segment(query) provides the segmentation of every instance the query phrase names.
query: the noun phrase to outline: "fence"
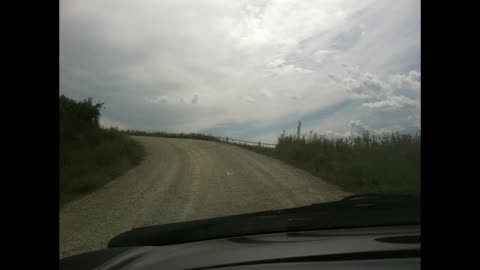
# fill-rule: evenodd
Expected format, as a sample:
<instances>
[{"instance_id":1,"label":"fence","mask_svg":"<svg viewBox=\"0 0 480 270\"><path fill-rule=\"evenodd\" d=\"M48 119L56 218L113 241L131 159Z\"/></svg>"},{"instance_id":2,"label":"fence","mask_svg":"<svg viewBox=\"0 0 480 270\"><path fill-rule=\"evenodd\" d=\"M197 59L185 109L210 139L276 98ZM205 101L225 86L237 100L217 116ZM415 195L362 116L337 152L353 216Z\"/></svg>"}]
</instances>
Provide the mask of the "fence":
<instances>
[{"instance_id":1,"label":"fence","mask_svg":"<svg viewBox=\"0 0 480 270\"><path fill-rule=\"evenodd\" d=\"M184 138L191 139L210 140L214 139L225 143L238 144L254 146L260 147L264 147L275 148L277 144L267 143L259 141L256 142L237 139L226 137L217 137L209 135L192 133L190 134L179 133L179 134L175 133L157 132L148 132L131 130L120 130L124 132L129 135L144 136L162 137L171 138Z\"/></svg>"},{"instance_id":2,"label":"fence","mask_svg":"<svg viewBox=\"0 0 480 270\"><path fill-rule=\"evenodd\" d=\"M248 141L226 137L216 137L219 141L227 143L238 144L250 145L254 146L263 147L275 148L276 146L276 144L266 143L258 141L259 142Z\"/></svg>"}]
</instances>

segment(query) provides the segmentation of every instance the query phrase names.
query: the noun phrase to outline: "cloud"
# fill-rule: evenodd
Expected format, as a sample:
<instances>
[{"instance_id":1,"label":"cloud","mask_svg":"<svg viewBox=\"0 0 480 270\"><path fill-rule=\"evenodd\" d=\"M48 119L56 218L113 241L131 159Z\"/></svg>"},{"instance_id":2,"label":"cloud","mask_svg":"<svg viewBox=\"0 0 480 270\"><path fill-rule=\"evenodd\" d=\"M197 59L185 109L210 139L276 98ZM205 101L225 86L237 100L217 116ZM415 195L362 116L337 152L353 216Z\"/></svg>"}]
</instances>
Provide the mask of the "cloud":
<instances>
[{"instance_id":1,"label":"cloud","mask_svg":"<svg viewBox=\"0 0 480 270\"><path fill-rule=\"evenodd\" d=\"M343 81L340 77L334 74L330 74L332 73L328 74L328 77L332 80L337 83L342 83Z\"/></svg>"},{"instance_id":2,"label":"cloud","mask_svg":"<svg viewBox=\"0 0 480 270\"><path fill-rule=\"evenodd\" d=\"M322 49L315 51L313 54L313 58L319 63L324 63L331 59L331 57L337 53L339 53L339 50L333 49L335 50L329 49Z\"/></svg>"},{"instance_id":3,"label":"cloud","mask_svg":"<svg viewBox=\"0 0 480 270\"><path fill-rule=\"evenodd\" d=\"M271 74L278 75L284 75L295 72L302 73L312 73L313 71L308 69L304 69L304 68L293 65L282 65L280 66L275 68L271 70L270 69Z\"/></svg>"},{"instance_id":4,"label":"cloud","mask_svg":"<svg viewBox=\"0 0 480 270\"><path fill-rule=\"evenodd\" d=\"M193 105L194 104L198 104L199 100L199 95L198 93L194 93L191 101Z\"/></svg>"},{"instance_id":5,"label":"cloud","mask_svg":"<svg viewBox=\"0 0 480 270\"><path fill-rule=\"evenodd\" d=\"M364 132L369 130L368 126L367 126L360 120L351 120L350 123L351 132L350 134L354 135L358 135L363 133Z\"/></svg>"},{"instance_id":6,"label":"cloud","mask_svg":"<svg viewBox=\"0 0 480 270\"><path fill-rule=\"evenodd\" d=\"M262 97L270 98L273 97L273 93L270 90L264 89L263 90L262 89L258 95Z\"/></svg>"},{"instance_id":7,"label":"cloud","mask_svg":"<svg viewBox=\"0 0 480 270\"><path fill-rule=\"evenodd\" d=\"M353 121L349 125L353 130L358 132L367 129L375 133L387 131L416 132L420 127L420 80L421 76L420 72L413 70L402 74L400 73L384 76L362 71L358 66L344 65L344 72L332 73L328 74L328 78L337 85L339 86L355 100L359 100L357 108L369 109L364 111L358 110L355 116L358 120ZM356 134L350 130L348 134Z\"/></svg>"},{"instance_id":8,"label":"cloud","mask_svg":"<svg viewBox=\"0 0 480 270\"><path fill-rule=\"evenodd\" d=\"M285 94L285 98L286 97L292 100L298 100L302 98L300 95L292 94Z\"/></svg>"},{"instance_id":9,"label":"cloud","mask_svg":"<svg viewBox=\"0 0 480 270\"><path fill-rule=\"evenodd\" d=\"M289 63L288 63L283 59L276 59L266 65L267 69L267 74L276 75L287 75L287 74L296 72L299 73L306 73L306 74L314 72L313 70L308 69Z\"/></svg>"},{"instance_id":10,"label":"cloud","mask_svg":"<svg viewBox=\"0 0 480 270\"><path fill-rule=\"evenodd\" d=\"M146 101L152 103L156 103L167 104L169 103L169 99L168 96L159 96L155 98L146 98Z\"/></svg>"},{"instance_id":11,"label":"cloud","mask_svg":"<svg viewBox=\"0 0 480 270\"><path fill-rule=\"evenodd\" d=\"M342 134L337 133L331 134L337 137L359 136L367 132L371 134L375 134L377 135L386 133L390 133L392 130L388 128L374 128L370 127L367 125L361 120L351 120L349 124L349 131L346 132Z\"/></svg>"},{"instance_id":12,"label":"cloud","mask_svg":"<svg viewBox=\"0 0 480 270\"><path fill-rule=\"evenodd\" d=\"M405 74L395 74L383 80L372 74L367 72L361 72L357 69L348 69L348 74L343 79L340 75L330 74L328 76L331 80L345 88L347 93L351 94L355 97L359 97L369 99L376 99L377 101L365 103L362 106L367 108L385 110L408 109L412 109L417 107L417 101L405 96L395 95L395 93L401 93L404 91L420 91L420 72L413 70Z\"/></svg>"},{"instance_id":13,"label":"cloud","mask_svg":"<svg viewBox=\"0 0 480 270\"><path fill-rule=\"evenodd\" d=\"M415 101L403 96L392 96L384 100L376 102L366 103L361 106L363 106L371 109L388 110L409 109L413 109L417 107L417 103Z\"/></svg>"},{"instance_id":14,"label":"cloud","mask_svg":"<svg viewBox=\"0 0 480 270\"><path fill-rule=\"evenodd\" d=\"M280 66L284 64L285 62L285 60L280 58L278 59L276 59L267 64L268 67L275 68Z\"/></svg>"},{"instance_id":15,"label":"cloud","mask_svg":"<svg viewBox=\"0 0 480 270\"><path fill-rule=\"evenodd\" d=\"M256 102L255 98L249 96L245 96L247 97L244 97L244 101L249 102L247 103L252 103L252 104L256 103Z\"/></svg>"},{"instance_id":16,"label":"cloud","mask_svg":"<svg viewBox=\"0 0 480 270\"><path fill-rule=\"evenodd\" d=\"M354 95L359 97L372 98L379 98L387 94L388 90L388 85L387 85L376 77L371 74L367 72L364 73L353 70L350 70L351 75L343 81L347 92Z\"/></svg>"},{"instance_id":17,"label":"cloud","mask_svg":"<svg viewBox=\"0 0 480 270\"><path fill-rule=\"evenodd\" d=\"M421 77L421 73L415 70L411 70L413 71L410 71L406 74L396 74L391 76L389 81L392 87L396 89L402 89L411 90L419 92L420 91Z\"/></svg>"},{"instance_id":18,"label":"cloud","mask_svg":"<svg viewBox=\"0 0 480 270\"><path fill-rule=\"evenodd\" d=\"M376 1L368 0L348 1L328 0L276 1L256 0L234 1L202 1L168 0L163 1L69 0L60 2L60 87L67 96L78 99L90 97L105 103L104 117L137 129L183 131L213 130L224 133L241 129L245 137L274 135L284 124L315 116L311 128L343 133L351 120L356 119L373 128L408 128L419 123L420 85L420 5L417 0L393 1ZM350 100L355 102L336 111L316 115L321 111ZM418 105L414 109L402 97L413 101ZM251 102L258 104L253 112ZM255 125L239 124L252 121Z\"/></svg>"},{"instance_id":19,"label":"cloud","mask_svg":"<svg viewBox=\"0 0 480 270\"><path fill-rule=\"evenodd\" d=\"M364 28L364 26L355 26L351 28L339 33L333 40L332 44L332 48L336 50L333 51L340 50L345 50L351 48L355 44L358 42L362 35Z\"/></svg>"}]
</instances>

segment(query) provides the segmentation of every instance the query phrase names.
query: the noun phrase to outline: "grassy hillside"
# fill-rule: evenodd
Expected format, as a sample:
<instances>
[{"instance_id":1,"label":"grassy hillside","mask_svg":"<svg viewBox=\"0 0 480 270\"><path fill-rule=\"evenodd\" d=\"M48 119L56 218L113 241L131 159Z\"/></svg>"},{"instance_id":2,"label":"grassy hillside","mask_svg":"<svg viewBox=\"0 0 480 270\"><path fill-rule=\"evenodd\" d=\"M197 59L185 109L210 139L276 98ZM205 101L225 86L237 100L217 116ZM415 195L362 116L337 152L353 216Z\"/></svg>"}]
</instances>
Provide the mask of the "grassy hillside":
<instances>
[{"instance_id":1,"label":"grassy hillside","mask_svg":"<svg viewBox=\"0 0 480 270\"><path fill-rule=\"evenodd\" d=\"M100 127L99 123L100 111L103 105L102 103L94 103L91 98L79 102L62 95L59 99L59 107L60 117L59 122L60 132L59 136L60 156L60 208L66 203L101 187L108 182L121 175L126 171L139 163L145 155L143 147L126 135L114 129L105 129Z\"/></svg>"}]
</instances>

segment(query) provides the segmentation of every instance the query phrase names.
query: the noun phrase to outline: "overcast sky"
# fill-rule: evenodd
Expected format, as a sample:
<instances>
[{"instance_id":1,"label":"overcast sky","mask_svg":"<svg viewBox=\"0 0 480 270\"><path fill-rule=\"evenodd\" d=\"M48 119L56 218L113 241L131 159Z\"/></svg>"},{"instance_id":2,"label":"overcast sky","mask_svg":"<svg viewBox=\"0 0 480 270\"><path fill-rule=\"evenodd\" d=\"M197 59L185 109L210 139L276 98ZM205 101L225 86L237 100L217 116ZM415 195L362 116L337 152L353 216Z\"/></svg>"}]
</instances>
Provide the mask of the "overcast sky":
<instances>
[{"instance_id":1,"label":"overcast sky","mask_svg":"<svg viewBox=\"0 0 480 270\"><path fill-rule=\"evenodd\" d=\"M274 142L281 131L294 132L298 121L302 119L302 131L343 136L369 129L374 132L390 131L413 132L420 128L420 0L338 1L303 0L293 1L233 1L130 0L61 0L60 5L60 93L75 99L91 98L105 103L102 119L102 125L134 129L179 132L204 132L219 136Z\"/></svg>"}]
</instances>

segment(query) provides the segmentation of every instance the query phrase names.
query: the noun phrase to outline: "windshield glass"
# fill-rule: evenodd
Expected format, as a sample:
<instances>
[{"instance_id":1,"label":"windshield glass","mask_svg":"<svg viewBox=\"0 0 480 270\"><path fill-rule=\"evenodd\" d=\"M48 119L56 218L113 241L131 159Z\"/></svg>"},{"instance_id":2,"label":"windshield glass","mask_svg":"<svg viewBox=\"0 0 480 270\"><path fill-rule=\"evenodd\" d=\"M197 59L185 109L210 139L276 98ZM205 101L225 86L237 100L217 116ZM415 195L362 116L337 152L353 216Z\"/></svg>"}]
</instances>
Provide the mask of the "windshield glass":
<instances>
[{"instance_id":1,"label":"windshield glass","mask_svg":"<svg viewBox=\"0 0 480 270\"><path fill-rule=\"evenodd\" d=\"M60 0L59 108L60 144L60 258L102 248L115 236L135 228L307 206L338 201L350 196L367 193L420 196L420 1L353 0L349 1L274 1L260 0L228 1L173 1ZM402 208L412 209L412 204L399 201L391 211L369 212L371 219L361 219L348 209L354 204L338 204L342 218L329 221L328 227L342 226L370 226L371 222L400 223L409 221ZM318 228L328 226L319 221Z\"/></svg>"}]
</instances>

